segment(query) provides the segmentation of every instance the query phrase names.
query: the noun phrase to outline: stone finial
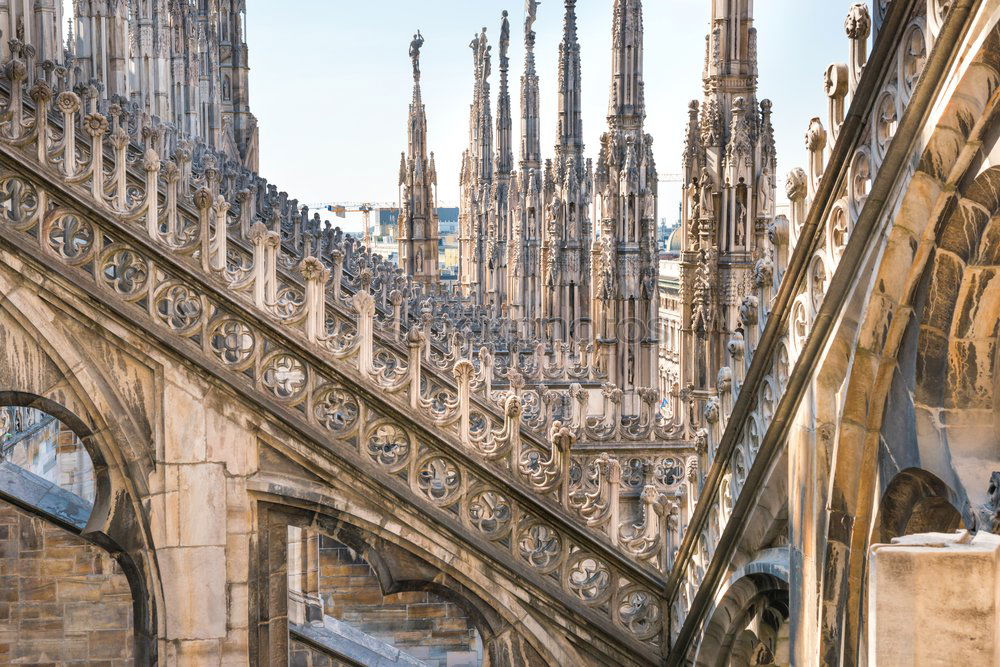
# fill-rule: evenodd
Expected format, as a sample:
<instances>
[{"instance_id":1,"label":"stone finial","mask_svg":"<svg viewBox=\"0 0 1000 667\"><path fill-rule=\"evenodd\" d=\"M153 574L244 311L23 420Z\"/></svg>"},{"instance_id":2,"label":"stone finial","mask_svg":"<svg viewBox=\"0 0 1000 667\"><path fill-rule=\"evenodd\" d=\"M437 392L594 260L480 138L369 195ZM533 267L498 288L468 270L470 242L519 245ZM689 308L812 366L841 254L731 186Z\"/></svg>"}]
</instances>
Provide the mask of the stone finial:
<instances>
[{"instance_id":1,"label":"stone finial","mask_svg":"<svg viewBox=\"0 0 1000 667\"><path fill-rule=\"evenodd\" d=\"M161 170L163 177L167 183L176 183L180 177L180 172L178 167L175 162L168 160L163 162Z\"/></svg>"},{"instance_id":2,"label":"stone finial","mask_svg":"<svg viewBox=\"0 0 1000 667\"><path fill-rule=\"evenodd\" d=\"M790 201L797 201L803 199L806 195L807 177L805 171L801 168L795 168L789 172L786 181L786 193Z\"/></svg>"},{"instance_id":3,"label":"stone finial","mask_svg":"<svg viewBox=\"0 0 1000 667\"><path fill-rule=\"evenodd\" d=\"M866 40L870 34L871 28L871 20L868 8L866 3L855 3L850 9L845 20L845 31L848 38L854 40Z\"/></svg>"},{"instance_id":4,"label":"stone finial","mask_svg":"<svg viewBox=\"0 0 1000 667\"><path fill-rule=\"evenodd\" d=\"M33 85L29 91L30 98L38 104L43 103L47 103L52 97L54 92L51 86L44 80L39 80Z\"/></svg>"},{"instance_id":5,"label":"stone finial","mask_svg":"<svg viewBox=\"0 0 1000 667\"><path fill-rule=\"evenodd\" d=\"M144 154L143 165L144 170L148 172L158 172L161 168L162 164L156 151L151 148L147 148Z\"/></svg>"},{"instance_id":6,"label":"stone finial","mask_svg":"<svg viewBox=\"0 0 1000 667\"><path fill-rule=\"evenodd\" d=\"M756 325L758 320L759 299L753 295L748 295L741 303L739 309L740 320L748 327Z\"/></svg>"},{"instance_id":7,"label":"stone finial","mask_svg":"<svg viewBox=\"0 0 1000 667\"><path fill-rule=\"evenodd\" d=\"M193 199L195 206L200 210L207 210L213 205L213 198L211 193L208 189L202 188L195 192Z\"/></svg>"},{"instance_id":8,"label":"stone finial","mask_svg":"<svg viewBox=\"0 0 1000 667\"><path fill-rule=\"evenodd\" d=\"M461 359L454 364L453 373L458 383L468 382L472 377L475 371L474 367L471 361L467 359Z\"/></svg>"},{"instance_id":9,"label":"stone finial","mask_svg":"<svg viewBox=\"0 0 1000 667\"><path fill-rule=\"evenodd\" d=\"M109 123L105 115L93 113L95 114L89 114L84 118L83 127L88 134L93 137L100 137L107 133L109 128Z\"/></svg>"},{"instance_id":10,"label":"stone finial","mask_svg":"<svg viewBox=\"0 0 1000 667\"><path fill-rule=\"evenodd\" d=\"M701 427L695 434L695 449L699 454L707 452L708 442L708 431Z\"/></svg>"},{"instance_id":11,"label":"stone finial","mask_svg":"<svg viewBox=\"0 0 1000 667\"><path fill-rule=\"evenodd\" d=\"M832 99L838 99L842 98L847 94L849 85L848 70L847 66L841 63L834 63L829 66L826 71L824 77L824 91L827 96Z\"/></svg>"},{"instance_id":12,"label":"stone finial","mask_svg":"<svg viewBox=\"0 0 1000 667\"><path fill-rule=\"evenodd\" d=\"M805 135L805 142L807 150L814 153L823 150L826 145L827 134L823 126L821 121L818 117L814 117L810 122Z\"/></svg>"},{"instance_id":13,"label":"stone finial","mask_svg":"<svg viewBox=\"0 0 1000 667\"><path fill-rule=\"evenodd\" d=\"M739 330L735 330L727 344L728 351L733 358L738 360L743 358L745 351L745 345L743 333Z\"/></svg>"},{"instance_id":14,"label":"stone finial","mask_svg":"<svg viewBox=\"0 0 1000 667\"><path fill-rule=\"evenodd\" d=\"M308 256L303 259L299 265L299 272L306 281L318 280L324 283L329 273L325 265L317 258L312 256Z\"/></svg>"},{"instance_id":15,"label":"stone finial","mask_svg":"<svg viewBox=\"0 0 1000 667\"><path fill-rule=\"evenodd\" d=\"M515 421L519 420L523 411L523 405L520 397L513 393L509 393L505 398L503 404L503 410L504 416L508 419Z\"/></svg>"},{"instance_id":16,"label":"stone finial","mask_svg":"<svg viewBox=\"0 0 1000 667\"><path fill-rule=\"evenodd\" d=\"M720 408L718 400L719 399L713 398L706 402L704 413L705 418L708 423L713 424L718 422L720 415Z\"/></svg>"},{"instance_id":17,"label":"stone finial","mask_svg":"<svg viewBox=\"0 0 1000 667\"><path fill-rule=\"evenodd\" d=\"M411 327L407 333L406 338L408 345L420 347L424 341L424 336L418 327Z\"/></svg>"},{"instance_id":18,"label":"stone finial","mask_svg":"<svg viewBox=\"0 0 1000 667\"><path fill-rule=\"evenodd\" d=\"M755 263L753 275L754 277L754 283L757 288L763 288L772 284L773 274L774 267L773 262L768 256L760 259Z\"/></svg>"},{"instance_id":19,"label":"stone finial","mask_svg":"<svg viewBox=\"0 0 1000 667\"><path fill-rule=\"evenodd\" d=\"M725 366L720 368L717 379L717 384L719 392L723 394L731 392L733 380L733 373L731 367Z\"/></svg>"},{"instance_id":20,"label":"stone finial","mask_svg":"<svg viewBox=\"0 0 1000 667\"><path fill-rule=\"evenodd\" d=\"M256 222L251 227L249 234L249 239L253 244L263 240L267 235L269 231L267 227L262 222Z\"/></svg>"},{"instance_id":21,"label":"stone finial","mask_svg":"<svg viewBox=\"0 0 1000 667\"><path fill-rule=\"evenodd\" d=\"M573 429L564 425L562 421L557 420L552 423L549 433L549 439L554 451L558 451L565 454L568 454L576 440L576 435Z\"/></svg>"}]
</instances>

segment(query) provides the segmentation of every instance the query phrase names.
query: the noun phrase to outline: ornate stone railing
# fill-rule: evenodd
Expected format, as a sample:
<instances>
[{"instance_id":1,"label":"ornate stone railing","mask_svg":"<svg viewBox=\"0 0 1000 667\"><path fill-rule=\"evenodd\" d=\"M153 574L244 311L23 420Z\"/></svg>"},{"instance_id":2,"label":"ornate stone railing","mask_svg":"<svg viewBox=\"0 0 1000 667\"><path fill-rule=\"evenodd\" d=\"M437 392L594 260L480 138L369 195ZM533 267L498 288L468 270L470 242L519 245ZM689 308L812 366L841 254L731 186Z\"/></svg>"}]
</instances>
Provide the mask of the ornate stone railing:
<instances>
[{"instance_id":1,"label":"ornate stone railing","mask_svg":"<svg viewBox=\"0 0 1000 667\"><path fill-rule=\"evenodd\" d=\"M867 5L853 4L844 25L851 48L848 63L831 65L824 81L829 104L827 124L814 117L806 132L809 168L793 170L787 181L791 218L778 217L769 229L769 255L756 262L756 293L743 302L740 313L746 336L736 335L728 344L730 367L723 368L718 379L718 395L704 406L705 427L697 436L711 466L666 586L670 607L672 664L683 660L735 543L722 541L740 527L730 521L736 510L745 511L770 463L778 431L787 425L774 419L777 410L798 401L800 391L788 392L790 378L803 376L800 357L809 346L830 286L900 123L952 3L939 0L875 0L875 68L868 64L868 41L874 25ZM769 456L759 455L766 443Z\"/></svg>"},{"instance_id":2,"label":"ornate stone railing","mask_svg":"<svg viewBox=\"0 0 1000 667\"><path fill-rule=\"evenodd\" d=\"M55 89L43 76L31 77L16 48L5 68L7 90L0 94L0 155L6 167L0 177L0 235L24 252L65 272L84 290L146 327L160 340L206 367L405 501L432 513L441 524L547 587L589 619L625 630L643 657L654 657L662 640L660 577L668 568L668 500L686 491L681 458L643 467L643 483L623 485L620 463L609 456L570 457L571 446L583 431L600 428L579 401L569 422L553 421L543 442L522 426L522 403L515 380L509 392L492 392L489 372L454 352L436 368L426 331L410 326L404 337L393 321L380 323L372 269L362 266L353 294L344 288L337 263L330 267L306 249L293 280L281 252L282 233L254 218L246 195L234 205L221 194L221 177L210 168L194 175L190 152L180 141L171 161L162 159L163 138L150 128L141 151L133 140L134 122L113 103L107 116L98 112L99 98ZM650 413L621 431L626 437L652 445L661 430ZM231 237L233 229L245 230L246 243Z\"/></svg>"},{"instance_id":3,"label":"ornate stone railing","mask_svg":"<svg viewBox=\"0 0 1000 667\"><path fill-rule=\"evenodd\" d=\"M524 425L542 437L560 416L558 411L544 409L543 393L555 391L563 403L568 403L568 391L559 389L560 382L603 383L606 377L585 345L571 350L550 341L537 354L538 340L521 340L506 317L490 315L488 309L443 287L431 295L407 279L398 268L366 249L356 240L298 205L298 201L238 163L177 132L173 126L143 114L137 105L122 98L103 99L96 86L78 82L79 70L49 61L36 63L33 49L14 40L11 47L25 65L24 80L29 89L41 81L54 93L73 90L92 114L104 115L127 136L126 175L137 172L141 180L146 149L152 149L159 156L173 155L181 207L197 189L207 189L213 199L221 195L229 207L223 217L232 242L226 262L248 273L252 270L251 229L257 220L280 236L276 257L277 270L285 287L275 295L287 311L302 308L305 290L295 269L305 257L317 257L329 270L333 278L326 287L328 307L348 319L354 315L351 300L366 269L372 274L369 288L375 299L374 338L404 357L407 351L402 338L415 326L425 335L427 374L443 373L438 382L453 389L452 371L458 359L471 359L479 371L480 348L497 351L489 368L493 376L486 386L508 387L507 369L514 367L526 377ZM485 399L499 413L503 399L482 391L482 383L475 384L473 398ZM684 434L680 425L659 425L658 435L678 439ZM87 132L80 130L77 137L82 147L79 155L86 155ZM53 127L61 124L59 113L54 114ZM169 190L163 173L161 193ZM628 436L635 437L634 425ZM545 329L540 321L535 329Z\"/></svg>"}]
</instances>

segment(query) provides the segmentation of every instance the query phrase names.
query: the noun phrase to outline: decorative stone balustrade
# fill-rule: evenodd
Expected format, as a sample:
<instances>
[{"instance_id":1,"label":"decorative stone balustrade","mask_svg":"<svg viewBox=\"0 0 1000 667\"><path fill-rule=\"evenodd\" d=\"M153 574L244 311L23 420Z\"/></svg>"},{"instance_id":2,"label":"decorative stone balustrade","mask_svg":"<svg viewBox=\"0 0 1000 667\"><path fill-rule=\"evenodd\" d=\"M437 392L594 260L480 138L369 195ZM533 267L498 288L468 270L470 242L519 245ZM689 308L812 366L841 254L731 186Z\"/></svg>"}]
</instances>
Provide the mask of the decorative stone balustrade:
<instances>
[{"instance_id":1,"label":"decorative stone balustrade","mask_svg":"<svg viewBox=\"0 0 1000 667\"><path fill-rule=\"evenodd\" d=\"M622 462L606 455L570 456L578 440L653 444L682 435L681 425L660 423L655 414L656 392L643 390L641 415L629 422L621 421L620 389L604 386L604 413L591 416L582 382L601 383L590 349L535 346L530 356L509 353L501 374L489 349L473 351L469 336L439 317L448 311L428 302L417 314L397 271L304 212L265 181L226 164L220 169L214 155L116 101L100 99L94 86L74 86L43 68L40 76L13 43L0 89L0 236L29 255L74 277L76 284L236 387L382 485L516 567L525 567L582 613L626 630L646 657L657 656L664 626L660 585L677 541L678 499L692 496L683 456L645 456ZM553 391L527 387L553 379L570 382L567 404L557 408Z\"/></svg>"}]
</instances>

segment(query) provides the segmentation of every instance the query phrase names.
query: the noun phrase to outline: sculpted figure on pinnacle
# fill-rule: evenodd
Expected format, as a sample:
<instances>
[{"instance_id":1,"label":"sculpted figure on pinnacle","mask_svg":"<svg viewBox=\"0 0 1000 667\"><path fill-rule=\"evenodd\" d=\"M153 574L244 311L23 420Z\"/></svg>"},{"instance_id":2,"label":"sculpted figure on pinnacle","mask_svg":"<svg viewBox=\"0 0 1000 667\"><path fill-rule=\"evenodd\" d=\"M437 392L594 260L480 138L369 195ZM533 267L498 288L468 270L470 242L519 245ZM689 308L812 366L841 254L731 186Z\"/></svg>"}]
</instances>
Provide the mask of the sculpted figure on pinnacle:
<instances>
[{"instance_id":1,"label":"sculpted figure on pinnacle","mask_svg":"<svg viewBox=\"0 0 1000 667\"><path fill-rule=\"evenodd\" d=\"M526 15L525 24L525 34L528 34L532 32L534 23L537 19L537 14L538 6L542 3L537 0L526 0L525 5L525 11Z\"/></svg>"},{"instance_id":2,"label":"sculpted figure on pinnacle","mask_svg":"<svg viewBox=\"0 0 1000 667\"><path fill-rule=\"evenodd\" d=\"M409 54L413 64L413 72L415 80L420 78L420 51L424 43L424 39L419 30L418 30L410 44Z\"/></svg>"},{"instance_id":3,"label":"sculpted figure on pinnacle","mask_svg":"<svg viewBox=\"0 0 1000 667\"><path fill-rule=\"evenodd\" d=\"M505 9L502 13L502 23L500 41L500 55L501 61L507 60L510 43L510 27L508 17L508 13Z\"/></svg>"}]
</instances>

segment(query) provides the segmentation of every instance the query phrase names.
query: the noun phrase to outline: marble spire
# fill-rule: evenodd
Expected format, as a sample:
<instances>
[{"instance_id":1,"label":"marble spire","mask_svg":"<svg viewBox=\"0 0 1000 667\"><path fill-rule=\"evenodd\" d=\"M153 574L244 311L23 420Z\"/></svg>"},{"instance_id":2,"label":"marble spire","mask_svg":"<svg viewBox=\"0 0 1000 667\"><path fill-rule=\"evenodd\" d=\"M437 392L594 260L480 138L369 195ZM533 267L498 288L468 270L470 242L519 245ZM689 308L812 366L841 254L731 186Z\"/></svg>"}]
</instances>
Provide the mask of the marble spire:
<instances>
[{"instance_id":1,"label":"marble spire","mask_svg":"<svg viewBox=\"0 0 1000 667\"><path fill-rule=\"evenodd\" d=\"M546 335L552 340L564 344L588 339L590 326L590 237L591 169L583 154L584 148L582 121L582 85L580 47L577 34L576 0L565 0L564 31L559 50L558 129L555 162L547 165L545 194L547 200L541 257L542 269L542 312L547 325Z\"/></svg>"},{"instance_id":2,"label":"marble spire","mask_svg":"<svg viewBox=\"0 0 1000 667\"><path fill-rule=\"evenodd\" d=\"M486 262L486 302L497 316L506 310L508 290L507 273L508 256L507 251L511 215L510 196L514 168L511 102L509 88L509 72L510 24L507 11L503 11L499 43L499 70L500 74L496 124L496 152L492 188L490 192L490 206L485 258Z\"/></svg>"},{"instance_id":3,"label":"marble spire","mask_svg":"<svg viewBox=\"0 0 1000 667\"><path fill-rule=\"evenodd\" d=\"M615 0L612 29L612 74L609 101L608 131L603 136L595 176L600 232L593 249L594 287L592 309L598 331L598 350L608 371L609 381L623 391L622 414L631 415L640 413L642 392L656 386L658 341L658 257L656 241L657 175L652 150L652 138L644 132L643 67L643 29L641 0Z\"/></svg>"},{"instance_id":4,"label":"marble spire","mask_svg":"<svg viewBox=\"0 0 1000 667\"><path fill-rule=\"evenodd\" d=\"M437 175L432 152L428 157L427 142L427 122L425 106L422 100L420 82L420 52L424 44L424 39L419 30L413 37L409 51L413 72L413 93L408 116L408 140L407 151L401 158L400 173L401 205L397 237L400 268L418 284L428 290L436 284L438 279L438 246L439 228L436 204Z\"/></svg>"},{"instance_id":5,"label":"marble spire","mask_svg":"<svg viewBox=\"0 0 1000 667\"><path fill-rule=\"evenodd\" d=\"M524 27L525 56L523 73L521 77L521 128L520 169L511 185L511 215L507 251L508 293L509 317L516 323L523 337L538 337L536 322L541 315L541 264L540 255L542 232L542 214L544 210L540 129L540 86L536 69L535 52L536 35L533 29L540 3L536 0L527 0Z\"/></svg>"},{"instance_id":6,"label":"marble spire","mask_svg":"<svg viewBox=\"0 0 1000 667\"><path fill-rule=\"evenodd\" d=\"M580 49L577 32L576 0L565 0L565 10L563 38L559 48L559 86L558 109L559 114L557 155L561 163L572 156L581 161L584 149L582 115L582 79Z\"/></svg>"}]
</instances>

